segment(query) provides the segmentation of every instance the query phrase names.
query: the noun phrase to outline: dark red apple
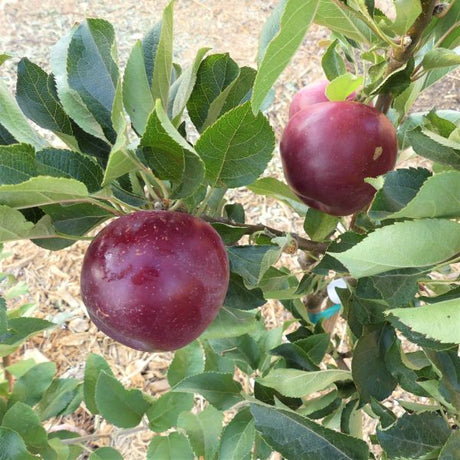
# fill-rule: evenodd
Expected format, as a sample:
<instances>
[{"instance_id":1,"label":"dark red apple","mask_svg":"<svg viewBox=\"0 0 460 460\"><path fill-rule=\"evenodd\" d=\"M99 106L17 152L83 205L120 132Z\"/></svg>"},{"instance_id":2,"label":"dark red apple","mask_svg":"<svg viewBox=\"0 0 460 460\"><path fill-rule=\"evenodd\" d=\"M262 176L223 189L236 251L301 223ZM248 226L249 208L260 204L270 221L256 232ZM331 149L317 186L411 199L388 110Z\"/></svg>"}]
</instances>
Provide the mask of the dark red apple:
<instances>
[{"instance_id":1,"label":"dark red apple","mask_svg":"<svg viewBox=\"0 0 460 460\"><path fill-rule=\"evenodd\" d=\"M168 211L140 211L116 219L101 231L89 245L84 258L81 274L81 294L91 319L101 331L119 342L135 349L147 351L162 351L178 349L196 339L214 319L223 303L227 291L229 279L229 267L225 247L219 235L209 224L198 218L187 214Z\"/></svg>"},{"instance_id":2,"label":"dark red apple","mask_svg":"<svg viewBox=\"0 0 460 460\"><path fill-rule=\"evenodd\" d=\"M284 130L280 146L281 157L286 180L295 193L307 204L312 207L333 215L342 216L348 215L360 210L372 201L376 189L363 180L367 177L375 177L383 174L394 168L397 152L397 141L395 128L389 119L382 113L376 109L360 103L348 101L318 103L307 107L293 116Z\"/></svg>"}]
</instances>

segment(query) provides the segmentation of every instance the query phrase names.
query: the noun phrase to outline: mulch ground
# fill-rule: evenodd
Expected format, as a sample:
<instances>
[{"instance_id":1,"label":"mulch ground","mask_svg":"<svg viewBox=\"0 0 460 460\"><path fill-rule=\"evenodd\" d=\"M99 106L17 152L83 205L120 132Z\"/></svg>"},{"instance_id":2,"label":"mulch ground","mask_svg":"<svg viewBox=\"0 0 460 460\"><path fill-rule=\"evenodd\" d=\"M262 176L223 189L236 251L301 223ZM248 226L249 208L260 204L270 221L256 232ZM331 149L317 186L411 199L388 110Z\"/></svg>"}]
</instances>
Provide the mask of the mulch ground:
<instances>
[{"instance_id":1,"label":"mulch ground","mask_svg":"<svg viewBox=\"0 0 460 460\"><path fill-rule=\"evenodd\" d=\"M4 245L10 256L1 262L1 271L13 272L18 279L27 283L31 291L20 300L37 303L37 316L57 320L59 324L57 328L28 342L14 358L33 357L37 362L49 360L56 362L59 376L82 378L85 357L91 352L102 354L125 385L138 388L153 395L161 394L169 388L165 376L171 357L169 353L150 354L138 352L117 344L97 331L87 318L79 293L79 274L82 258L88 242L79 242L67 249L57 252L44 250L29 242L15 242ZM87 17L100 17L109 20L116 29L119 58L122 64L126 61L130 48L160 19L166 0L104 1L36 0L32 2L17 0L0 0L0 53L5 52L16 57L2 65L0 76L13 88L16 59L26 56L49 71L49 49L75 23ZM175 50L177 61L184 65L190 63L198 49L205 46L212 47L212 52L228 52L241 65L255 66L258 35L276 0L177 0L175 10ZM321 77L321 41L329 35L322 27L312 26L301 48L276 85L276 99L268 114L278 139L287 120L287 107L292 95L301 87ZM94 433L111 434L111 438L100 438L94 446L111 444L122 452L125 459L137 460L145 457L146 447L153 434L149 431L122 433L81 407L73 416L60 418L50 429L71 429L84 436ZM240 190L235 192L234 198L243 203L251 221L290 231L299 231L298 220L294 219L290 211L268 199L257 197ZM460 75L457 71L424 95L414 108L419 110L434 107L457 109L460 102ZM273 301L264 309L267 324L275 324L286 313ZM280 162L276 153L266 173L281 178Z\"/></svg>"}]
</instances>

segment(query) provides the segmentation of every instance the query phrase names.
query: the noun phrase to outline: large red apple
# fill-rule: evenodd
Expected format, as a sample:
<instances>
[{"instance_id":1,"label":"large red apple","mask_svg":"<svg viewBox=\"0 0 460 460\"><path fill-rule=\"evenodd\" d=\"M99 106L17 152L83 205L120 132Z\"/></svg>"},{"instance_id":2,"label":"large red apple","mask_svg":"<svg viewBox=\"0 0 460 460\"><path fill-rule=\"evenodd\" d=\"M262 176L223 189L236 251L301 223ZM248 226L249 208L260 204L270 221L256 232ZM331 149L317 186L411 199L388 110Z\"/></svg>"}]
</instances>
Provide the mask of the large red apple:
<instances>
[{"instance_id":1,"label":"large red apple","mask_svg":"<svg viewBox=\"0 0 460 460\"><path fill-rule=\"evenodd\" d=\"M293 116L284 130L280 147L282 161L286 180L296 194L309 206L330 214L340 216L348 215L360 210L371 202L376 190L363 180L368 177L375 177L383 174L394 168L397 152L397 141L395 128L389 119L382 113L376 109L360 103L348 101L318 103L307 107Z\"/></svg>"},{"instance_id":2,"label":"large red apple","mask_svg":"<svg viewBox=\"0 0 460 460\"><path fill-rule=\"evenodd\" d=\"M95 237L86 251L81 272L81 294L91 319L101 331L121 343L133 348L146 351L173 350L184 346L198 337L214 319L223 303L227 291L229 279L229 269L226 251L220 236L209 224L198 218L187 214L167 211L141 211L115 219Z\"/></svg>"}]
</instances>

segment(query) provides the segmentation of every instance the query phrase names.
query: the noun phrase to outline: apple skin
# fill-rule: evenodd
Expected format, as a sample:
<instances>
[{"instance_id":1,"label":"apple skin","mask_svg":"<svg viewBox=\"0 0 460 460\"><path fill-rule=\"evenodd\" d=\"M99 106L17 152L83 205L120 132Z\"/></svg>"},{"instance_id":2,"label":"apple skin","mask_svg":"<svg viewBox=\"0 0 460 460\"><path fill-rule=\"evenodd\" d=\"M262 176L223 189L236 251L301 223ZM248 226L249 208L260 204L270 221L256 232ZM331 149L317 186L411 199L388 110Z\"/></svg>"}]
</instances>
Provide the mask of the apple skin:
<instances>
[{"instance_id":1,"label":"apple skin","mask_svg":"<svg viewBox=\"0 0 460 460\"><path fill-rule=\"evenodd\" d=\"M183 213L167 211L140 211L115 219L97 235L87 249L83 262L80 281L82 298L91 319L102 332L119 342L132 348L144 351L166 351L181 348L196 339L215 318L225 298L229 281L229 265L225 247L218 233L202 219Z\"/></svg>"},{"instance_id":2,"label":"apple skin","mask_svg":"<svg viewBox=\"0 0 460 460\"><path fill-rule=\"evenodd\" d=\"M327 85L331 82L326 79L321 79L301 89L294 95L289 108L289 118L291 118L298 112L311 105L323 102L330 102L325 93ZM353 92L345 99L350 101L354 100L357 94ZM373 104L370 101L369 105L373 108Z\"/></svg>"},{"instance_id":3,"label":"apple skin","mask_svg":"<svg viewBox=\"0 0 460 460\"><path fill-rule=\"evenodd\" d=\"M393 169L396 161L397 151L397 142L396 131L392 123L383 113L372 107L352 101L340 101L320 103L309 106L293 116L283 132L280 147L281 156L285 177L292 190L308 205L326 213L338 216L345 216L360 210L371 202L376 190L363 180L367 177L376 177Z\"/></svg>"},{"instance_id":4,"label":"apple skin","mask_svg":"<svg viewBox=\"0 0 460 460\"><path fill-rule=\"evenodd\" d=\"M326 95L325 92L327 86L330 82L326 79L322 79L311 84L299 90L294 96L291 102L289 109L289 118L291 118L298 112L311 105L323 102L328 102L329 100Z\"/></svg>"}]
</instances>

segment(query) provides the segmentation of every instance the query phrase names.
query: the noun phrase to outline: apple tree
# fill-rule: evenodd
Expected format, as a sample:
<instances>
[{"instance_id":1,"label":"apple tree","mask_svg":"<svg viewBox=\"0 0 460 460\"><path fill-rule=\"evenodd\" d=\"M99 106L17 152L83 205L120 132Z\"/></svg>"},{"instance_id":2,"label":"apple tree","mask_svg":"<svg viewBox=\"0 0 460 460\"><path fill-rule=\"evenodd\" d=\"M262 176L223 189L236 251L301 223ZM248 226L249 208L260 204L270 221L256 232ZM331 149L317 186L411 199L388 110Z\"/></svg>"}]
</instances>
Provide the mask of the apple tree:
<instances>
[{"instance_id":1,"label":"apple tree","mask_svg":"<svg viewBox=\"0 0 460 460\"><path fill-rule=\"evenodd\" d=\"M88 19L76 25L51 48L50 74L27 57L19 59L14 95L0 79L0 241L27 239L46 249L58 251L81 239L91 240L81 273L82 297L95 324L109 336L133 348L152 351L176 349L167 374L170 390L159 397L121 385L102 355L87 354L84 380L59 378L54 363L17 362L11 365L10 356L31 336L51 327L53 323L28 315L28 305L13 309L6 305L19 289L9 288L0 300L0 348L4 364L4 381L0 387L0 459L77 459L88 440L65 431L47 433L42 423L72 412L81 405L123 430L143 425L155 433L145 456L149 459L266 459L275 451L288 459L459 458L460 372L460 285L460 111L450 110L413 111L418 96L460 65L460 1L393 0L394 14L385 13L371 0L280 0L262 28L255 68L240 65L227 53L218 54L204 47L187 67L174 60L173 1L165 8L161 20L132 47L124 69L118 65L114 27L104 19ZM274 84L299 47L313 22L331 31L322 59L324 80L296 94L284 134L276 137L268 119ZM283 202L299 225L293 232L249 221L234 189ZM261 310L277 301L286 311L276 327L268 328ZM265 171L279 144L286 181L268 175ZM91 458L122 458L112 446L92 451ZM194 407L194 396L206 401L201 411ZM375 431L362 430L373 419Z\"/></svg>"}]
</instances>

